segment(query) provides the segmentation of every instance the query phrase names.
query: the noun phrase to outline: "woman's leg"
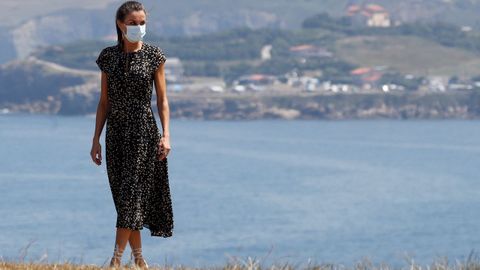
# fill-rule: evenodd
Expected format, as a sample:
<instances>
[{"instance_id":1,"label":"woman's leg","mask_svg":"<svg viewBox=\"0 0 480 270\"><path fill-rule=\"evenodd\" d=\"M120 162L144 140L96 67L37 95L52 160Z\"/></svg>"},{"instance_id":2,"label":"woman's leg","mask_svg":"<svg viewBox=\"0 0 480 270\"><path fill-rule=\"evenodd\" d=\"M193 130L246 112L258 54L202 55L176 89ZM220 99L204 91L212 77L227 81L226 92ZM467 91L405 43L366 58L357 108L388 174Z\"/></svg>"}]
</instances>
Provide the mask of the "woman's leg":
<instances>
[{"instance_id":1,"label":"woman's leg","mask_svg":"<svg viewBox=\"0 0 480 270\"><path fill-rule=\"evenodd\" d=\"M132 230L127 228L117 228L116 233L114 256L112 258L110 266L115 266L117 267L121 265L121 259L124 249L125 251L126 246L131 234Z\"/></svg>"},{"instance_id":2,"label":"woman's leg","mask_svg":"<svg viewBox=\"0 0 480 270\"><path fill-rule=\"evenodd\" d=\"M132 230L130 236L129 235L129 240L130 246L132 250L137 248L141 248L141 235L140 230Z\"/></svg>"},{"instance_id":3,"label":"woman's leg","mask_svg":"<svg viewBox=\"0 0 480 270\"><path fill-rule=\"evenodd\" d=\"M129 242L130 242L130 246L132 250L132 255L134 256L135 260L134 262L137 266L142 267L148 267L146 263L143 259L142 253L141 234L140 230L133 230L130 235Z\"/></svg>"}]
</instances>

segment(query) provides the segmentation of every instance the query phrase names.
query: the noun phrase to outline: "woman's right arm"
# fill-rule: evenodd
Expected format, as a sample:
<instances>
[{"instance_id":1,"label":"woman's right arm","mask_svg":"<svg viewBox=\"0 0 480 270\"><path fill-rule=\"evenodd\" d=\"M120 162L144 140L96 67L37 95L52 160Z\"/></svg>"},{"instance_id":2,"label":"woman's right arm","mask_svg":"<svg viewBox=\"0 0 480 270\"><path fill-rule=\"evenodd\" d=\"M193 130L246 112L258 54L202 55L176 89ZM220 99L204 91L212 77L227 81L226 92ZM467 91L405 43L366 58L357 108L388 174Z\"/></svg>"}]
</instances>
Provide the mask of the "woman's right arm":
<instances>
[{"instance_id":1,"label":"woman's right arm","mask_svg":"<svg viewBox=\"0 0 480 270\"><path fill-rule=\"evenodd\" d=\"M96 121L94 134L92 142L92 146L90 154L93 161L95 163L98 165L101 165L102 156L101 155L101 151L100 138L104 125L106 121L107 114L110 109L110 104L108 99L107 88L107 73L101 71L101 90L100 99L97 108L96 117Z\"/></svg>"}]
</instances>

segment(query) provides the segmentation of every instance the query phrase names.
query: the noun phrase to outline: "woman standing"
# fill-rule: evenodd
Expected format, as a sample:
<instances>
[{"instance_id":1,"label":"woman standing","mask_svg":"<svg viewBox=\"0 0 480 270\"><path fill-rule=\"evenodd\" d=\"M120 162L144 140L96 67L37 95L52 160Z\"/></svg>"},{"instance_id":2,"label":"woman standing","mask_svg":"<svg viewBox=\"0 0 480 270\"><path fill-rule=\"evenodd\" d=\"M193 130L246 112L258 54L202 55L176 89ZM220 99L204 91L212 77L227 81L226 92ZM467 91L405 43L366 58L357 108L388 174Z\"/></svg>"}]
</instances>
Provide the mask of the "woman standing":
<instances>
[{"instance_id":1,"label":"woman standing","mask_svg":"<svg viewBox=\"0 0 480 270\"><path fill-rule=\"evenodd\" d=\"M136 266L148 268L148 264L142 256L140 231L144 227L148 228L152 236L170 237L173 233L173 216L169 185L167 157L171 149L169 139L169 108L166 92L164 65L166 58L161 48L144 42L143 38L146 32L146 11L143 5L136 1L126 1L116 11L116 27L119 41L116 45L104 48L100 53L96 62L101 71L101 93L96 115L96 123L90 156L97 165L101 165L102 155L99 140L103 127L106 121L106 164L110 187L117 215L116 226L116 236L113 256L110 261L110 267L119 267L124 249L129 241L132 252L131 256L134 260ZM156 90L158 112L163 128L163 136L159 131L151 106L153 83Z\"/></svg>"}]
</instances>

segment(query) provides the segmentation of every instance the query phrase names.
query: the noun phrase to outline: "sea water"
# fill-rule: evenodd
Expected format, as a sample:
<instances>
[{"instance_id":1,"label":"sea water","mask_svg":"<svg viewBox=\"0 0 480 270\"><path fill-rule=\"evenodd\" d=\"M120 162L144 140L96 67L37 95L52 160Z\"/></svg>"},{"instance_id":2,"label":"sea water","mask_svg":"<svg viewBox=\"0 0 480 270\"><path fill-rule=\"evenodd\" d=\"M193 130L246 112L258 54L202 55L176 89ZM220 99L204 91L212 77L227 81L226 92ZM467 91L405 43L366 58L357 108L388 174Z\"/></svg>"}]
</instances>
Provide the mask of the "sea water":
<instances>
[{"instance_id":1,"label":"sea water","mask_svg":"<svg viewBox=\"0 0 480 270\"><path fill-rule=\"evenodd\" d=\"M246 262L249 257L262 264L289 263L300 266L315 263L332 263L350 266L365 258L375 263L385 262L394 266L403 266L413 259L415 263L428 264L438 258L447 256L451 260L464 260L479 248L480 200L480 126L477 120L352 120L332 121L320 120L298 121L276 120L232 121L202 121L170 119L170 134L169 177L174 213L174 232L171 238L151 237L147 228L141 230L144 255L150 265L187 265L195 267L221 265L229 261ZM5 115L0 117L0 255L5 260L20 260L38 262L68 262L106 265L113 252L116 215L108 183L104 151L102 165L98 166L91 161L90 151L96 118L84 116ZM130 250L128 246L122 261L128 262ZM101 142L103 152L105 128L102 133Z\"/></svg>"}]
</instances>

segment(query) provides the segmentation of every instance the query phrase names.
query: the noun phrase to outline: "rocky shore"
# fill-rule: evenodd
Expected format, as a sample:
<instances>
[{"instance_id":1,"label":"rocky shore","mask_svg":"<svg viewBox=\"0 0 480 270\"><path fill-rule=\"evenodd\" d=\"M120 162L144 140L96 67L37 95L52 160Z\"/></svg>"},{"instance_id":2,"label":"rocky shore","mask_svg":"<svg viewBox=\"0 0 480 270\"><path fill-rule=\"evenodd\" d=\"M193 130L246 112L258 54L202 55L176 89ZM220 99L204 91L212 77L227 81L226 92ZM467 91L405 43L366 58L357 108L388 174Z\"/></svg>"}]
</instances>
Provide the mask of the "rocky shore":
<instances>
[{"instance_id":1,"label":"rocky shore","mask_svg":"<svg viewBox=\"0 0 480 270\"><path fill-rule=\"evenodd\" d=\"M417 118L424 119L441 119L448 118L467 119L480 118L480 98L478 94L472 93L462 93L448 94L444 93L432 94L389 94L380 93L376 94L312 94L249 96L211 97L181 97L171 98L171 117L195 119L261 119L266 118L291 119L327 119L331 120L352 119L367 119L382 118L405 119Z\"/></svg>"},{"instance_id":2,"label":"rocky shore","mask_svg":"<svg viewBox=\"0 0 480 270\"><path fill-rule=\"evenodd\" d=\"M330 120L353 119L376 119L380 118L403 119L473 119L480 118L480 95L475 92L460 92L456 93L392 93L358 94L323 94L307 93L267 95L258 93L246 94L211 94L207 93L199 94L172 93L169 95L170 113L171 118L188 119L221 120L284 119L288 120L301 119L326 119ZM71 90L62 94L59 98L51 97L45 100L18 104L12 103L3 103L0 111L12 113L19 112L70 115L77 115L94 114L98 103L98 95L91 92L75 91ZM152 109L156 112L155 97L152 103Z\"/></svg>"}]
</instances>

